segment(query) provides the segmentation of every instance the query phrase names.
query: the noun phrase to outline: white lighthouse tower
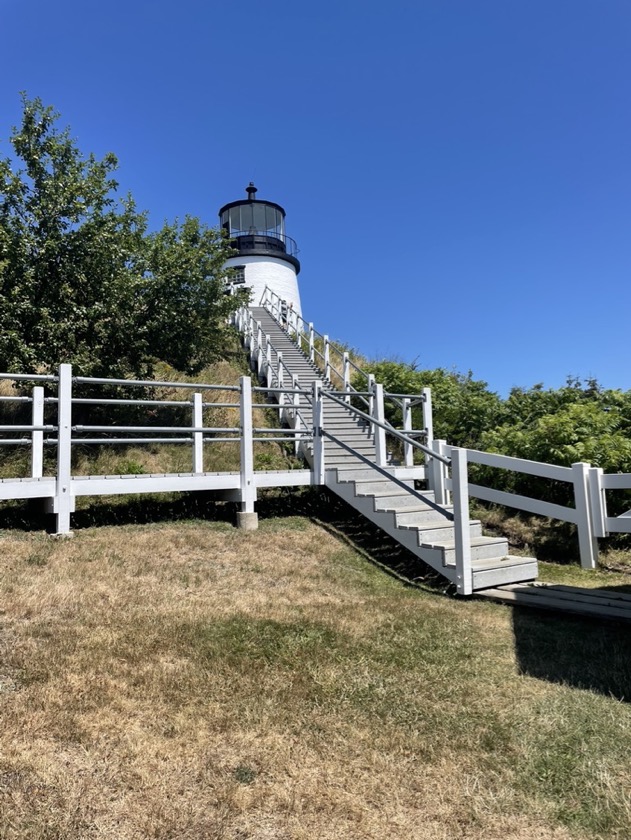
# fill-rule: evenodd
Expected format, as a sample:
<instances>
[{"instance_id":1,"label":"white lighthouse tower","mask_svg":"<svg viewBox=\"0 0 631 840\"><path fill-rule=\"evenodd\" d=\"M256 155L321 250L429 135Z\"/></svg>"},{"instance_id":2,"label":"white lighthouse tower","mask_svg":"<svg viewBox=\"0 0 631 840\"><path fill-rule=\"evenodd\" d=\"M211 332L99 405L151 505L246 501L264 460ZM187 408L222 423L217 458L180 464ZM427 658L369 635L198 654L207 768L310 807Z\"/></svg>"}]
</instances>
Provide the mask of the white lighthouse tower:
<instances>
[{"instance_id":1,"label":"white lighthouse tower","mask_svg":"<svg viewBox=\"0 0 631 840\"><path fill-rule=\"evenodd\" d=\"M262 304L266 288L275 293L298 313L302 315L297 279L300 268L295 241L285 234L285 211L281 206L273 202L255 199L257 189L251 181L246 190L247 198L226 204L219 211L220 225L228 234L238 254L228 260L225 265L236 270L237 279L252 290L252 306L258 306Z\"/></svg>"}]
</instances>

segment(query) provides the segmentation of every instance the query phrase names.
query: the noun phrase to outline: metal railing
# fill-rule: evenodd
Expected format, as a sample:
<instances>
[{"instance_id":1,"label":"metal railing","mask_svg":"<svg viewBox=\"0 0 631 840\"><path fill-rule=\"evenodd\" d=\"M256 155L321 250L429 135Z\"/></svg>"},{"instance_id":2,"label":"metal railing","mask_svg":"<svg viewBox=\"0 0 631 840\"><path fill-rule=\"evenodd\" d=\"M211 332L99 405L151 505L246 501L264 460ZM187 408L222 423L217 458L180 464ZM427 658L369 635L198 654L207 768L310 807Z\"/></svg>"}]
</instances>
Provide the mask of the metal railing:
<instances>
[{"instance_id":1,"label":"metal railing","mask_svg":"<svg viewBox=\"0 0 631 840\"><path fill-rule=\"evenodd\" d=\"M229 240L237 242L237 248L242 251L247 250L254 250L261 247L272 252L277 251L281 251L291 256L296 256L299 252L296 241L287 235L267 230L257 230L250 229L246 230L234 230L229 232ZM273 243L274 239L280 242L282 247L274 247Z\"/></svg>"},{"instance_id":2,"label":"metal railing","mask_svg":"<svg viewBox=\"0 0 631 840\"><path fill-rule=\"evenodd\" d=\"M350 358L348 351L343 351L325 334L320 333L291 308L285 308L279 295L266 287L262 303L268 312L313 364L321 369L327 382L343 391L345 402L349 404L354 400L365 407L372 416L374 411L375 377L363 370ZM410 437L424 437L429 447L433 439L433 426L431 390L427 387L419 394L400 394L384 391L384 401L401 411L403 431ZM246 337L246 346L250 348L264 340L260 324L256 324L251 314L245 307L237 317L237 326ZM405 465L411 468L414 464L414 449L406 441L403 445L403 456ZM423 428L414 430L412 408L422 405ZM361 389L353 385L351 379L353 370L366 384ZM337 360L337 367L333 359Z\"/></svg>"}]
</instances>

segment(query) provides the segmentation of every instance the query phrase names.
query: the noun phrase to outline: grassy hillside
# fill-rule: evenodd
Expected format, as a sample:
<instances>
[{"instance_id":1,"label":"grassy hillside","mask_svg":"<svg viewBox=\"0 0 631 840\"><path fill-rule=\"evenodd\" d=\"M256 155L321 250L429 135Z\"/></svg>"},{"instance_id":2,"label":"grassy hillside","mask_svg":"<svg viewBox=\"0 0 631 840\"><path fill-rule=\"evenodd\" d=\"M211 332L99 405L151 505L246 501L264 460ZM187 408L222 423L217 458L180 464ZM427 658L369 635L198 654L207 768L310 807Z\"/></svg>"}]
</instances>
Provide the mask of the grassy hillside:
<instances>
[{"instance_id":1,"label":"grassy hillside","mask_svg":"<svg viewBox=\"0 0 631 840\"><path fill-rule=\"evenodd\" d=\"M432 591L407 586L372 565L343 540L306 517L264 518L259 532L243 533L220 521L86 528L69 541L52 541L39 534L2 532L3 573L0 583L0 835L6 840L173 838L179 840L277 840L419 838L513 839L626 838L631 834L631 781L628 758L631 741L631 645L626 628L517 611L482 602L458 602Z\"/></svg>"}]
</instances>

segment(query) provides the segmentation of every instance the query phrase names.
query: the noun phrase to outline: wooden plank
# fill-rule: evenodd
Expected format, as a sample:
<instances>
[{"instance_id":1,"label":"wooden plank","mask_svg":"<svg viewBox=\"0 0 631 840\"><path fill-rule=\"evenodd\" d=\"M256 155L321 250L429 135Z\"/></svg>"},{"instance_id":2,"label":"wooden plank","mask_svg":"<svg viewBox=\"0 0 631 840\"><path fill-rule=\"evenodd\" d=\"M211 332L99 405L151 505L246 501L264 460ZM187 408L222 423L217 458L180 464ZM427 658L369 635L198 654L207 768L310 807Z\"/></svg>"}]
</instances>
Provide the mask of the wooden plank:
<instances>
[{"instance_id":1,"label":"wooden plank","mask_svg":"<svg viewBox=\"0 0 631 840\"><path fill-rule=\"evenodd\" d=\"M497 454L467 449L467 457L469 462L513 471L566 482L573 482L571 468Z\"/></svg>"},{"instance_id":2,"label":"wooden plank","mask_svg":"<svg viewBox=\"0 0 631 840\"><path fill-rule=\"evenodd\" d=\"M588 594L598 597L603 597L623 601L627 601L631 606L631 594L627 594L613 589L605 589L598 587L578 587L561 584L548 584L539 582L530 587L534 589L541 589L545 590L554 588L555 591L581 595Z\"/></svg>"},{"instance_id":3,"label":"wooden plank","mask_svg":"<svg viewBox=\"0 0 631 840\"><path fill-rule=\"evenodd\" d=\"M469 484L469 492L471 496L488 501L523 510L536 514L558 519L576 524L577 520L577 513L575 509L515 494L499 491L473 484Z\"/></svg>"},{"instance_id":4,"label":"wooden plank","mask_svg":"<svg viewBox=\"0 0 631 840\"><path fill-rule=\"evenodd\" d=\"M606 489L631 489L631 474L605 474L602 475L602 486Z\"/></svg>"},{"instance_id":5,"label":"wooden plank","mask_svg":"<svg viewBox=\"0 0 631 840\"><path fill-rule=\"evenodd\" d=\"M608 593L604 590L588 589L563 588L554 586L535 585L527 588L527 594L535 598L554 599L585 603L601 604L607 606L617 606L627 608L631 610L631 597L628 596L616 597L617 593Z\"/></svg>"},{"instance_id":6,"label":"wooden plank","mask_svg":"<svg viewBox=\"0 0 631 840\"><path fill-rule=\"evenodd\" d=\"M606 517L605 522L606 528L609 532L620 533L631 533L631 518L623 517Z\"/></svg>"},{"instance_id":7,"label":"wooden plank","mask_svg":"<svg viewBox=\"0 0 631 840\"><path fill-rule=\"evenodd\" d=\"M497 601L515 606L523 606L608 620L631 621L631 608L597 602L591 603L574 599L551 596L545 597L539 597L531 591L540 587L514 585L475 592L476 597Z\"/></svg>"}]
</instances>

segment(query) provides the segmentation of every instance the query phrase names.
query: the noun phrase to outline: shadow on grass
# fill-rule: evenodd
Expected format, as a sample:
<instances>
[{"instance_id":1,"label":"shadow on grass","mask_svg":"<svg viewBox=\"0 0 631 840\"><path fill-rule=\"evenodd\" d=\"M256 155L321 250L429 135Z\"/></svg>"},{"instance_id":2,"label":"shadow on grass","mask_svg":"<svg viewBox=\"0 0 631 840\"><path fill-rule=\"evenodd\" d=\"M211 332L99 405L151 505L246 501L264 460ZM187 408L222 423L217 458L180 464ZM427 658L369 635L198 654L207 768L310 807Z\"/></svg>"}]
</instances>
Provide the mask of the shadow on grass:
<instances>
[{"instance_id":1,"label":"shadow on grass","mask_svg":"<svg viewBox=\"0 0 631 840\"><path fill-rule=\"evenodd\" d=\"M557 612L548 614L537 609L514 606L512 616L516 655L519 668L522 674L546 681L593 691L626 702L631 702L631 624L623 624L590 618L581 618Z\"/></svg>"},{"instance_id":2,"label":"shadow on grass","mask_svg":"<svg viewBox=\"0 0 631 840\"><path fill-rule=\"evenodd\" d=\"M210 521L225 521L235 523L235 504L219 501L212 493L192 492L176 495L166 494L117 497L112 500L99 500L73 513L71 522L73 529L118 525L142 524L199 519ZM0 528L9 530L32 531L54 531L55 523L53 515L45 513L43 501L31 500L27 502L11 503L0 512Z\"/></svg>"}]
</instances>

